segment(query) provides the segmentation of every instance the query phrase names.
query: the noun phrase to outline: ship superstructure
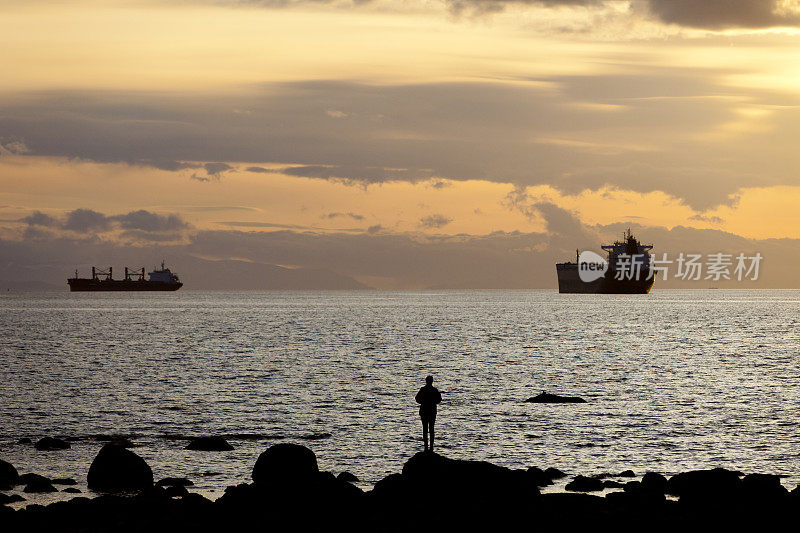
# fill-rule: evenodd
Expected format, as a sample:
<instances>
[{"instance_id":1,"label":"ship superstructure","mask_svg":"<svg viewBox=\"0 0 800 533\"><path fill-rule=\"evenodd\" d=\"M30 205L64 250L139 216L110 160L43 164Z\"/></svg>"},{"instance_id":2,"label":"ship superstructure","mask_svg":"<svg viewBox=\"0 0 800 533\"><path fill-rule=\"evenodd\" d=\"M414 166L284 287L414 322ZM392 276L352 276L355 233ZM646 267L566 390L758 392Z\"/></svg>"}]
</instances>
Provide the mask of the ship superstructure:
<instances>
[{"instance_id":1,"label":"ship superstructure","mask_svg":"<svg viewBox=\"0 0 800 533\"><path fill-rule=\"evenodd\" d=\"M165 262L162 261L160 269L156 268L148 274L149 279L145 279L145 268L134 270L124 267L124 278L120 280L113 280L113 268L109 267L106 271L92 266L92 278L79 278L77 269L74 277L67 280L71 292L100 291L175 291L180 289L183 285L178 276L165 266Z\"/></svg>"},{"instance_id":2,"label":"ship superstructure","mask_svg":"<svg viewBox=\"0 0 800 533\"><path fill-rule=\"evenodd\" d=\"M581 268L587 269L587 265L582 263L580 251L576 251L576 262L558 263L556 266L560 293L630 294L647 294L653 286L654 280L650 251L654 248L652 244L642 244L628 229L622 239L601 247L607 254L607 266L604 274L593 279L585 280L593 276L581 276ZM593 265L588 265L590 270Z\"/></svg>"}]
</instances>

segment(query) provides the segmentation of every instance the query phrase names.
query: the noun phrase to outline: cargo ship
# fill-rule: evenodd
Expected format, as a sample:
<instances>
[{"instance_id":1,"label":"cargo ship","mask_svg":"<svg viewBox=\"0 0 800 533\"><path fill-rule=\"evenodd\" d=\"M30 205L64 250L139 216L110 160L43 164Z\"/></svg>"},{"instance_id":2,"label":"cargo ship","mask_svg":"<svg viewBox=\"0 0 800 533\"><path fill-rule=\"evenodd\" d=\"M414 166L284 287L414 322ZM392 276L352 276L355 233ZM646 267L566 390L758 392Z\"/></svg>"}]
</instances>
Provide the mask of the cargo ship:
<instances>
[{"instance_id":1,"label":"cargo ship","mask_svg":"<svg viewBox=\"0 0 800 533\"><path fill-rule=\"evenodd\" d=\"M161 268L148 273L149 279L145 279L145 269L133 271L125 267L124 272L124 279L118 280L113 280L113 270L111 266L105 271L92 266L92 278L79 278L77 269L74 277L67 280L71 292L104 291L175 291L181 288L183 284L175 273L171 272L162 260Z\"/></svg>"},{"instance_id":2,"label":"cargo ship","mask_svg":"<svg viewBox=\"0 0 800 533\"><path fill-rule=\"evenodd\" d=\"M576 252L576 262L556 263L559 293L606 294L648 294L654 283L654 278L650 253L654 245L643 245L628 229L621 240L609 245L601 245L602 249L607 252L607 261L602 265L603 273L597 264L584 260L581 256L588 253L601 260L600 256L591 252Z\"/></svg>"}]
</instances>

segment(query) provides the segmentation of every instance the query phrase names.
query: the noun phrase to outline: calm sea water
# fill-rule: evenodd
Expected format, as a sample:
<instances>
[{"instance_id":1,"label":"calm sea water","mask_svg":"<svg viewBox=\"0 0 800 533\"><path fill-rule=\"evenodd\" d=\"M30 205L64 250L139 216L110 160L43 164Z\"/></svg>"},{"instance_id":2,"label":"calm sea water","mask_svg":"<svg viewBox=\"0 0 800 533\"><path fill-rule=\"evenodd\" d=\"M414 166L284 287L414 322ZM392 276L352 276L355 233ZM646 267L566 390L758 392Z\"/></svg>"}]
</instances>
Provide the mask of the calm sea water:
<instances>
[{"instance_id":1,"label":"calm sea water","mask_svg":"<svg viewBox=\"0 0 800 533\"><path fill-rule=\"evenodd\" d=\"M552 291L315 292L182 292L165 294L7 293L0 296L0 456L26 472L75 477L85 491L85 474L101 443L83 438L95 434L135 434L136 451L152 465L156 477L188 476L200 491L215 499L228 484L247 481L258 454L275 441L232 438L233 452L185 451L186 441L163 436L253 434L302 443L314 449L324 470L354 472L367 487L390 472L398 472L406 459L421 448L421 430L413 397L427 374L433 374L444 398L437 423L439 451L452 457L487 460L512 467L555 466L576 475L629 469L666 473L716 466L787 475L786 486L800 483L800 291L707 291L659 291L643 296L560 295ZM39 452L16 442L22 437L39 438L46 435L82 437L67 451ZM578 405L536 405L523 400L542 391L583 396L589 403Z\"/></svg>"}]
</instances>

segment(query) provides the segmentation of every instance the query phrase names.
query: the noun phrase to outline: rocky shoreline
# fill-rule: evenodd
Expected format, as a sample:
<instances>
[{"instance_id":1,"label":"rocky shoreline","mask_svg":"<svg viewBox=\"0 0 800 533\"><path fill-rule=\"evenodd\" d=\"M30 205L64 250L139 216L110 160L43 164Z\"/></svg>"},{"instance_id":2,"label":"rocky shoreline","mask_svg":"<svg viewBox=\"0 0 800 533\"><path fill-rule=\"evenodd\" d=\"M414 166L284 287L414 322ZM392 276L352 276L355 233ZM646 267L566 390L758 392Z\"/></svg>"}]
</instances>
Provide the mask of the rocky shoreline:
<instances>
[{"instance_id":1,"label":"rocky shoreline","mask_svg":"<svg viewBox=\"0 0 800 533\"><path fill-rule=\"evenodd\" d=\"M57 492L74 492L74 478L50 479L34 474L19 475L13 465L0 460L0 522L6 531L213 531L246 529L313 530L345 528L356 531L398 531L421 528L472 530L503 527L589 527L598 528L633 526L655 529L692 526L777 525L800 517L800 486L787 491L776 474L746 474L720 468L679 473L668 478L652 471L639 477L631 471L572 477L564 492L541 492L555 481L570 476L555 468L510 469L482 461L454 460L435 453L419 452L407 461L400 472L388 475L367 492L352 483L358 479L347 471L335 476L319 470L315 453L299 444L281 443L267 448L259 457L252 470L252 482L228 487L215 502L191 491L192 481L184 478L165 478L155 483L150 465L119 441L102 446L87 474L88 488L102 495L92 498L80 496L46 505L31 504L20 508L20 495L1 492L24 485L23 492Z\"/></svg>"}]
</instances>

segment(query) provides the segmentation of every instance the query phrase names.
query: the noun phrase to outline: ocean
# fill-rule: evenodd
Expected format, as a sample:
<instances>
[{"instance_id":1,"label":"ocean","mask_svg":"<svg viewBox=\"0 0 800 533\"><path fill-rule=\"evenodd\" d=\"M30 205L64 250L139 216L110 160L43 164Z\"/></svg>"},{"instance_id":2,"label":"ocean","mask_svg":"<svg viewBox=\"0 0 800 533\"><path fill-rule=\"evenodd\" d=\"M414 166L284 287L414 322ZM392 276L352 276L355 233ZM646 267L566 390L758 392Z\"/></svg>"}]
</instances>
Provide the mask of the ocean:
<instances>
[{"instance_id":1,"label":"ocean","mask_svg":"<svg viewBox=\"0 0 800 533\"><path fill-rule=\"evenodd\" d=\"M650 295L562 295L552 291L418 291L198 292L183 290L176 293L7 293L0 295L0 457L21 470L51 477L74 477L83 492L89 464L103 443L92 437L101 434L129 434L158 478L183 475L195 482L194 490L215 499L229 485L248 481L258 454L275 442L298 442L315 450L322 470L354 472L365 489L389 473L400 471L405 460L423 447L415 394L430 373L443 396L436 425L437 451L450 457L486 460L509 467L554 466L574 475L624 471L669 473L718 466L744 471L782 474L789 489L800 483L800 291L655 290ZM235 448L232 452L185 451L187 436L224 435ZM73 438L70 450L41 452L18 440L51 435ZM586 398L586 404L533 404L523 401L543 391ZM29 504L72 495L25 495Z\"/></svg>"}]
</instances>

